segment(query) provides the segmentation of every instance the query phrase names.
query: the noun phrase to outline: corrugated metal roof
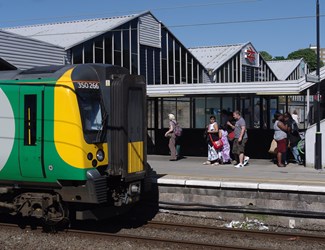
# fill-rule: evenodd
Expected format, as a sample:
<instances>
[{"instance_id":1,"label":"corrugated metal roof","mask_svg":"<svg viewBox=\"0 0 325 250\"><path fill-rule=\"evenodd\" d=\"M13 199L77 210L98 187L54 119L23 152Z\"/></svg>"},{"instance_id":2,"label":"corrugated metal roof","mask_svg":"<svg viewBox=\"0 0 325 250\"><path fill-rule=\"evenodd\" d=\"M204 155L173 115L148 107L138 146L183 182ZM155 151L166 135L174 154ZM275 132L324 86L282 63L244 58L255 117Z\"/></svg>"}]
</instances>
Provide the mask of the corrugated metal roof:
<instances>
[{"instance_id":1,"label":"corrugated metal roof","mask_svg":"<svg viewBox=\"0 0 325 250\"><path fill-rule=\"evenodd\" d=\"M113 29L125 23L146 13L151 13L149 12L145 12L143 13L117 17L105 18L101 18L84 20L74 21L55 23L45 24L26 26L7 28L2 29L16 34L39 40L62 47L68 49L83 42Z\"/></svg>"},{"instance_id":2,"label":"corrugated metal roof","mask_svg":"<svg viewBox=\"0 0 325 250\"><path fill-rule=\"evenodd\" d=\"M208 69L216 70L218 68L231 58L236 54L244 47L250 43L244 43L240 44L229 45L217 46L200 47L194 48L189 48L190 52Z\"/></svg>"},{"instance_id":3,"label":"corrugated metal roof","mask_svg":"<svg viewBox=\"0 0 325 250\"><path fill-rule=\"evenodd\" d=\"M298 59L294 60L284 60L270 61L266 61L266 62L279 80L286 80L290 75L299 65L303 59Z\"/></svg>"},{"instance_id":4,"label":"corrugated metal roof","mask_svg":"<svg viewBox=\"0 0 325 250\"><path fill-rule=\"evenodd\" d=\"M56 65L61 65L66 63L67 59L67 55L64 48L56 46L52 44L18 35L13 33L0 30L0 56L3 60L19 69L26 69L37 66Z\"/></svg>"},{"instance_id":5,"label":"corrugated metal roof","mask_svg":"<svg viewBox=\"0 0 325 250\"><path fill-rule=\"evenodd\" d=\"M306 78L301 78L297 80L285 81L284 80L280 81L251 82L222 83L210 83L188 84L164 85L147 85L147 93L148 97L167 96L200 95L213 94L250 94L248 93L263 95L289 95L298 94L314 85L316 83L306 82ZM320 77L321 81L325 80L325 66L320 69ZM315 75L314 71L311 75Z\"/></svg>"}]
</instances>

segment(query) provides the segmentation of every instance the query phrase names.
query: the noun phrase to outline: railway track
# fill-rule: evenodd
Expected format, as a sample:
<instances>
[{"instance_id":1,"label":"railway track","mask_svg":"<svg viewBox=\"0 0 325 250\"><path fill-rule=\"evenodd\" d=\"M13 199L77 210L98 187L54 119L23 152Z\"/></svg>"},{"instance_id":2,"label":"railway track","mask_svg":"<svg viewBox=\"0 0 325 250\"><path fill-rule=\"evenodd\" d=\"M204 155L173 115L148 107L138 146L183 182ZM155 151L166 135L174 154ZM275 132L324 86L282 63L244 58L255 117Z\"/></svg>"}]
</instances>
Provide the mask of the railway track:
<instances>
[{"instance_id":1,"label":"railway track","mask_svg":"<svg viewBox=\"0 0 325 250\"><path fill-rule=\"evenodd\" d=\"M324 242L325 245L325 236L318 235L312 234L294 233L280 232L266 231L241 229L227 228L216 227L212 226L200 225L193 225L173 223L167 222L152 221L148 222L148 227L167 228L180 228L188 230L195 230L195 231L199 230L203 232L210 232L218 234L228 234L235 235L233 234L244 235L248 235L253 236L258 238L262 237L269 238L284 240L297 241L301 240L310 241Z\"/></svg>"},{"instance_id":2,"label":"railway track","mask_svg":"<svg viewBox=\"0 0 325 250\"><path fill-rule=\"evenodd\" d=\"M255 239L266 242L272 241L290 242L294 244L300 243L304 243L308 246L308 242L317 243L321 246L325 246L325 236L323 236L312 234L290 233L263 231L257 231L237 229L222 228L202 225L193 225L155 221L151 221L142 227L130 230L126 230L127 232L121 232L113 233L100 231L77 229L78 228L68 229L58 234L67 237L77 237L111 241L112 240L124 242L127 241L131 244L136 244L153 246L158 249L163 249L167 247L183 249L253 249L277 249L267 244L263 247L254 244ZM200 234L211 238L211 241L195 240L196 236L191 240L175 237L175 231L181 232L183 234ZM233 244L232 239L240 237L245 238L250 238L252 243L250 246L243 244L244 245ZM154 230L158 230L155 236L145 235L143 232L137 233L144 228L150 232ZM212 239L212 237L221 237L222 236L230 240L225 244L218 243L216 238ZM17 225L8 223L0 223L1 228L6 227L17 228ZM165 232L170 230L169 236L160 236L159 231L167 233ZM34 230L41 232L40 227L39 227ZM224 240L219 242L225 242Z\"/></svg>"}]
</instances>

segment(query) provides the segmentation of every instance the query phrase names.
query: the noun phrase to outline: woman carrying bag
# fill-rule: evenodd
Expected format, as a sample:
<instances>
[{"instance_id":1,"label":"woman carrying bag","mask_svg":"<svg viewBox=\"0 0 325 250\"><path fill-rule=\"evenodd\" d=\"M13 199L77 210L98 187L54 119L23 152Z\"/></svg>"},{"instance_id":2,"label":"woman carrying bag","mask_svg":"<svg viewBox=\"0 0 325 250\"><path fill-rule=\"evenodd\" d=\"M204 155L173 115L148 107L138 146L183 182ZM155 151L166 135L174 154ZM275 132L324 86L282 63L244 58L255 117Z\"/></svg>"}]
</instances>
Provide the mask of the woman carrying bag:
<instances>
[{"instance_id":1,"label":"woman carrying bag","mask_svg":"<svg viewBox=\"0 0 325 250\"><path fill-rule=\"evenodd\" d=\"M205 165L211 165L215 166L219 165L218 159L219 160L220 158L220 150L216 150L213 144L214 144L214 142L218 141L219 137L218 135L219 131L218 124L217 124L215 116L210 116L210 124L208 124L206 129L207 131L208 141L207 139L208 145L208 160L202 164Z\"/></svg>"},{"instance_id":2,"label":"woman carrying bag","mask_svg":"<svg viewBox=\"0 0 325 250\"><path fill-rule=\"evenodd\" d=\"M274 139L276 140L277 144L277 166L280 167L285 167L285 164L282 163L282 159L283 155L284 157L286 156L287 146L287 133L286 133L288 129L286 125L283 122L283 115L280 113L275 113L274 116Z\"/></svg>"}]
</instances>

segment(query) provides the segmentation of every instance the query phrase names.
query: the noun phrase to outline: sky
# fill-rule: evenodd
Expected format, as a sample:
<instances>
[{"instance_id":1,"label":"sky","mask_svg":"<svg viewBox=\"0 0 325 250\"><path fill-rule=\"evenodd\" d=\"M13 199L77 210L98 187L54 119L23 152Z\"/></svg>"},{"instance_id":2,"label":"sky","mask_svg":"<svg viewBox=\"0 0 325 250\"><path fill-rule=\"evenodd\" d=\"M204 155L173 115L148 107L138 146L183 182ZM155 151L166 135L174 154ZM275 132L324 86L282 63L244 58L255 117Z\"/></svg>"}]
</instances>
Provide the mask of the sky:
<instances>
[{"instance_id":1,"label":"sky","mask_svg":"<svg viewBox=\"0 0 325 250\"><path fill-rule=\"evenodd\" d=\"M121 16L131 14L137 14L148 10L171 31L185 46L190 48L204 46L224 45L251 42L257 51L266 51L273 56L285 56L299 49L308 48L311 44L316 45L316 0L202 0L198 1L190 0L95 0L88 1L84 0L0 0L0 28L59 22L106 17ZM325 0L319 0L320 12L320 48L325 47Z\"/></svg>"}]
</instances>

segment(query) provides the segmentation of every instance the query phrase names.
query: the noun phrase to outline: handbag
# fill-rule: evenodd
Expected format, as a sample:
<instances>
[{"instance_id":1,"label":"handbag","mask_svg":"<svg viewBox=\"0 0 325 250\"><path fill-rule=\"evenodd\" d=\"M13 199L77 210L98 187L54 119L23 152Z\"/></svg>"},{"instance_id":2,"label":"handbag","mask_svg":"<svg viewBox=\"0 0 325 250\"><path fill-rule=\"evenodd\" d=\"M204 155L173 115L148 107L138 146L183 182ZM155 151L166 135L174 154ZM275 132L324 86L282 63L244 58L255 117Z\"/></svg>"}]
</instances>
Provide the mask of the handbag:
<instances>
[{"instance_id":1,"label":"handbag","mask_svg":"<svg viewBox=\"0 0 325 250\"><path fill-rule=\"evenodd\" d=\"M267 151L272 154L277 154L277 143L275 139L272 140L269 150Z\"/></svg>"},{"instance_id":2,"label":"handbag","mask_svg":"<svg viewBox=\"0 0 325 250\"><path fill-rule=\"evenodd\" d=\"M211 134L209 134L210 140L213 145L214 149L218 150L222 148L223 147L223 143L221 139L217 140L218 141L213 141L212 138Z\"/></svg>"},{"instance_id":3,"label":"handbag","mask_svg":"<svg viewBox=\"0 0 325 250\"><path fill-rule=\"evenodd\" d=\"M235 135L234 131L233 131L229 133L227 137L229 141L233 141L235 136Z\"/></svg>"}]
</instances>

